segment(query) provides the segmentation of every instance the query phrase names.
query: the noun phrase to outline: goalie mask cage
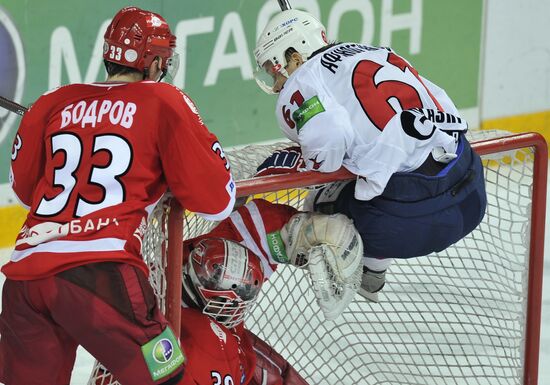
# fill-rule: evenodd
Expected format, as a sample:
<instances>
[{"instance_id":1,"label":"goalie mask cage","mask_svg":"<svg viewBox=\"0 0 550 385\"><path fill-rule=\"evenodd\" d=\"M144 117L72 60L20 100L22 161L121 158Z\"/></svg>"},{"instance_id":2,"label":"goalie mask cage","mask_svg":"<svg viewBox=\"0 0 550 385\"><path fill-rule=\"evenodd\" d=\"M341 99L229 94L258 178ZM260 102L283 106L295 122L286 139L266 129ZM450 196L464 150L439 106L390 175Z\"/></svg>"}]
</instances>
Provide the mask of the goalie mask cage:
<instances>
[{"instance_id":1,"label":"goalie mask cage","mask_svg":"<svg viewBox=\"0 0 550 385\"><path fill-rule=\"evenodd\" d=\"M547 162L548 158L546 143L540 134L524 134L505 136L500 131L477 131L470 134L474 149L483 159L488 197L487 214L480 226L465 238L442 252L423 257L395 261L388 270L386 286L380 294L380 303L368 302L358 295L342 315L332 321L324 321L305 271L282 265L264 286L257 305L245 324L286 358L311 385L357 384L398 385L494 385L536 385L537 379L541 307ZM215 225L183 210L167 197L153 212L143 246L143 253L151 270L150 281L168 318L178 330L181 289L181 272L182 240L204 233ZM240 196L253 196L301 208L309 187L351 177L345 170L330 174L306 173L272 176L246 180L254 174L256 166L275 149L288 144L254 145L227 152ZM89 384L117 384L101 365L96 363Z\"/></svg>"}]
</instances>

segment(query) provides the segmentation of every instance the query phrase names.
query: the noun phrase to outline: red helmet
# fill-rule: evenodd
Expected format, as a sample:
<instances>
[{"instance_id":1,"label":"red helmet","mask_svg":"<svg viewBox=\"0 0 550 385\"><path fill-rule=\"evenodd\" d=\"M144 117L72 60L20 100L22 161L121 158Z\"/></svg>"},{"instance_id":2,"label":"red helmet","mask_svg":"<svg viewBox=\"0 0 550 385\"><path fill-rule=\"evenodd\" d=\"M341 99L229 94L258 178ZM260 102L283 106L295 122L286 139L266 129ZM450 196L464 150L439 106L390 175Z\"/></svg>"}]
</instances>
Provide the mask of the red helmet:
<instances>
[{"instance_id":1,"label":"red helmet","mask_svg":"<svg viewBox=\"0 0 550 385\"><path fill-rule=\"evenodd\" d=\"M183 268L183 280L184 298L191 300L196 307L225 326L231 328L241 323L250 312L254 305L264 280L263 268L260 259L248 249L238 243L229 240L218 238L202 239L194 248L189 255L189 259Z\"/></svg>"},{"instance_id":2,"label":"red helmet","mask_svg":"<svg viewBox=\"0 0 550 385\"><path fill-rule=\"evenodd\" d=\"M144 73L150 66L155 57L162 57L162 70L166 73L176 45L176 37L171 33L168 23L158 14L135 7L125 7L116 14L105 32L103 54L105 60L136 69Z\"/></svg>"}]
</instances>

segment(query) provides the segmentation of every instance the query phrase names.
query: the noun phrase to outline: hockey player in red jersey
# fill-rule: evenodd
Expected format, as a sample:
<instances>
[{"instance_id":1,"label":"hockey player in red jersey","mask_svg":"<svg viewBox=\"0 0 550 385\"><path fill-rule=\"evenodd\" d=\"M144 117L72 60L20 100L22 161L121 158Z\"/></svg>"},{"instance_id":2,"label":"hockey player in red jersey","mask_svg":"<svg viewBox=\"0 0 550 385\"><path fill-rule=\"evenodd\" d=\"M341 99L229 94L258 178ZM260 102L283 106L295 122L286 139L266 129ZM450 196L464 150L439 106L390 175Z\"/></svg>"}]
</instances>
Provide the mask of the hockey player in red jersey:
<instances>
[{"instance_id":1,"label":"hockey player in red jersey","mask_svg":"<svg viewBox=\"0 0 550 385\"><path fill-rule=\"evenodd\" d=\"M332 249L342 261L356 271L361 268L362 244L353 224L343 215L313 215L299 212L290 206L270 203L264 200L253 200L234 212L210 232L184 243L183 302L181 329L181 341L186 350L188 361L183 385L205 384L302 385L308 384L285 359L262 340L245 328L243 321L252 308L264 279L268 279L280 263L289 263L299 267L307 263L310 249L323 245ZM322 310L330 316L335 308L344 309L333 302Z\"/></svg>"},{"instance_id":2,"label":"hockey player in red jersey","mask_svg":"<svg viewBox=\"0 0 550 385\"><path fill-rule=\"evenodd\" d=\"M3 288L2 312L0 318L0 382L7 385L48 384L68 384L78 344L102 362L122 384L175 384L182 375L185 358L169 325L159 310L147 277L148 272L140 251L148 215L168 188L184 207L208 219L220 220L230 215L235 199L235 188L224 152L215 135L209 132L191 99L173 86L159 82L174 63L175 37L161 15L128 6L117 13L106 31L103 52L108 79L105 83L77 84L60 87L41 96L24 116L13 144L10 180L16 195L29 211L10 260L2 269L7 278Z\"/></svg>"},{"instance_id":3,"label":"hockey player in red jersey","mask_svg":"<svg viewBox=\"0 0 550 385\"><path fill-rule=\"evenodd\" d=\"M248 249L233 241L219 238L205 238L193 244L193 250L187 255L188 259L184 264L183 287L183 303L180 340L186 351L188 362L182 385L240 384L299 385L308 385L305 381L284 359L261 340L244 327L243 320L252 308L260 291L264 278L263 267L258 257Z\"/></svg>"},{"instance_id":4,"label":"hockey player in red jersey","mask_svg":"<svg viewBox=\"0 0 550 385\"><path fill-rule=\"evenodd\" d=\"M465 136L467 126L453 102L444 90L420 75L414 67L390 48L353 43L328 43L324 26L310 14L297 10L287 10L274 15L260 35L254 52L257 63L256 80L264 91L278 95L275 110L279 126L286 137L299 145L303 155L304 169L330 173L344 167L357 177L352 182L338 182L311 194L309 209L325 213L338 212L352 218L365 243L364 271L362 287L365 297L380 290L385 282L385 271L393 259L422 256L445 249L471 232L482 220L487 205L482 165L479 156L473 152Z\"/></svg>"}]
</instances>

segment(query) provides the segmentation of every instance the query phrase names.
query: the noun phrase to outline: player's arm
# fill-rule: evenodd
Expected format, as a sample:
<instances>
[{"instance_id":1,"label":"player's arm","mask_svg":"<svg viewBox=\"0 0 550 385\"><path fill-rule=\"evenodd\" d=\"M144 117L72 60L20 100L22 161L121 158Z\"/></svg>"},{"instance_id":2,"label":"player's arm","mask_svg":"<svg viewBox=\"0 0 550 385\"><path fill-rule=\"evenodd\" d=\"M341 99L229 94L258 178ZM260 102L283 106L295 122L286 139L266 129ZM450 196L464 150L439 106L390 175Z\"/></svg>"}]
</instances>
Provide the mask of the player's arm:
<instances>
[{"instance_id":1,"label":"player's arm","mask_svg":"<svg viewBox=\"0 0 550 385\"><path fill-rule=\"evenodd\" d=\"M233 239L241 243L259 257L264 267L264 273L267 279L279 264L288 264L308 270L318 303L326 319L334 319L345 310L359 288L362 269L363 243L351 220L342 214L330 215L302 213L287 205L273 204L261 199L254 200L241 207L209 234L224 237L233 234Z\"/></svg>"},{"instance_id":2,"label":"player's arm","mask_svg":"<svg viewBox=\"0 0 550 385\"><path fill-rule=\"evenodd\" d=\"M48 119L48 113L47 102L44 97L40 97L37 101L24 115L14 139L11 154L11 165L9 178L12 188L20 202L27 208L31 206L33 197L33 193L39 180L43 173L45 153L44 131L47 125Z\"/></svg>"},{"instance_id":3,"label":"player's arm","mask_svg":"<svg viewBox=\"0 0 550 385\"><path fill-rule=\"evenodd\" d=\"M289 139L299 143L305 163L306 169L324 172L331 172L340 168L347 149L353 141L354 135L347 111L334 100L324 89L320 84L315 89L310 84L319 84L319 81L310 76L298 82L292 79L288 80L278 100L277 107L277 116L279 124Z\"/></svg>"},{"instance_id":4,"label":"player's arm","mask_svg":"<svg viewBox=\"0 0 550 385\"><path fill-rule=\"evenodd\" d=\"M173 88L167 102L168 107L159 134L159 142L162 165L170 190L182 205L188 210L196 213L209 220L221 220L230 214L235 202L235 184L231 175L229 163L217 138L203 123L197 109L189 97Z\"/></svg>"},{"instance_id":5,"label":"player's arm","mask_svg":"<svg viewBox=\"0 0 550 385\"><path fill-rule=\"evenodd\" d=\"M245 334L251 342L253 350L256 355L256 366L254 372L254 376L249 385L309 385L306 381L284 358L265 342L248 330L245 330Z\"/></svg>"},{"instance_id":6,"label":"player's arm","mask_svg":"<svg viewBox=\"0 0 550 385\"><path fill-rule=\"evenodd\" d=\"M203 239L208 238L223 238L238 242L249 249L261 259L266 279L275 271L278 263L289 263L284 250L284 245L280 237L280 230L298 210L288 205L271 203L262 199L253 199L245 205L238 208L227 218L221 221L209 232L184 242L184 262L191 249Z\"/></svg>"}]
</instances>

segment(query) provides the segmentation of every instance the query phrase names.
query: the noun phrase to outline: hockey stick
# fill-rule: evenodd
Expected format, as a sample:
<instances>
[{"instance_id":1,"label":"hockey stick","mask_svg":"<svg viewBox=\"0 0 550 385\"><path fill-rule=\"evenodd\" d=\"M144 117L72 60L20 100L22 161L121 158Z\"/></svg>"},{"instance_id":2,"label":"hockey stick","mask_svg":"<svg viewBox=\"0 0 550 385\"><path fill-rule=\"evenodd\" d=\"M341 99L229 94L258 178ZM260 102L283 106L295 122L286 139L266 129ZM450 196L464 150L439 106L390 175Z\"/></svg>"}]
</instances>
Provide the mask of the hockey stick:
<instances>
[{"instance_id":1,"label":"hockey stick","mask_svg":"<svg viewBox=\"0 0 550 385\"><path fill-rule=\"evenodd\" d=\"M279 5L282 11L288 10L292 8L290 4L289 0L278 0Z\"/></svg>"},{"instance_id":2,"label":"hockey stick","mask_svg":"<svg viewBox=\"0 0 550 385\"><path fill-rule=\"evenodd\" d=\"M1 96L0 97L0 107L4 108L21 116L25 115L23 114L29 109L15 102Z\"/></svg>"}]
</instances>

